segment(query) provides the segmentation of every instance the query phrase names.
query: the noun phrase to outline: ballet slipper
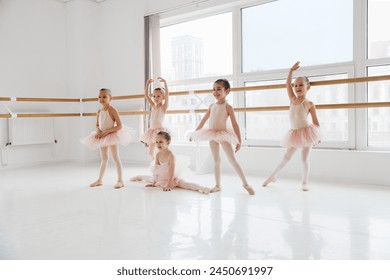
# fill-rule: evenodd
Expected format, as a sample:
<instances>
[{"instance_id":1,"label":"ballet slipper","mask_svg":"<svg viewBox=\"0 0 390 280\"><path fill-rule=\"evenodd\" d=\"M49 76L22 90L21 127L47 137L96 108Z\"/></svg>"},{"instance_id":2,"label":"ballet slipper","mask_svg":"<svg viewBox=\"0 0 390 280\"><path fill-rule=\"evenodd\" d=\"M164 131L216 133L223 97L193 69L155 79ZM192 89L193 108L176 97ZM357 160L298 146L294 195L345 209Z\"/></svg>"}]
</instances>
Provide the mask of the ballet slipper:
<instances>
[{"instance_id":1,"label":"ballet slipper","mask_svg":"<svg viewBox=\"0 0 390 280\"><path fill-rule=\"evenodd\" d=\"M207 196L210 192L211 191L210 188L204 187L203 187L199 189L199 192L203 194L207 194Z\"/></svg>"},{"instance_id":2,"label":"ballet slipper","mask_svg":"<svg viewBox=\"0 0 390 280\"><path fill-rule=\"evenodd\" d=\"M248 185L243 185L243 186L249 194L250 195L254 195L255 193L253 189Z\"/></svg>"},{"instance_id":3,"label":"ballet slipper","mask_svg":"<svg viewBox=\"0 0 390 280\"><path fill-rule=\"evenodd\" d=\"M309 191L309 188L307 184L302 184L302 191Z\"/></svg>"},{"instance_id":4,"label":"ballet slipper","mask_svg":"<svg viewBox=\"0 0 390 280\"><path fill-rule=\"evenodd\" d=\"M93 187L102 186L103 184L101 180L98 180L90 184L90 187Z\"/></svg>"},{"instance_id":5,"label":"ballet slipper","mask_svg":"<svg viewBox=\"0 0 390 280\"><path fill-rule=\"evenodd\" d=\"M131 181L142 181L142 177L141 179L140 176L136 176L129 179Z\"/></svg>"},{"instance_id":6,"label":"ballet slipper","mask_svg":"<svg viewBox=\"0 0 390 280\"><path fill-rule=\"evenodd\" d=\"M117 182L114 186L115 189L119 189L124 187L124 183L121 181L119 182Z\"/></svg>"},{"instance_id":7,"label":"ballet slipper","mask_svg":"<svg viewBox=\"0 0 390 280\"><path fill-rule=\"evenodd\" d=\"M218 192L221 191L221 187L217 185L215 187L210 190L210 193Z\"/></svg>"},{"instance_id":8,"label":"ballet slipper","mask_svg":"<svg viewBox=\"0 0 390 280\"><path fill-rule=\"evenodd\" d=\"M268 186L271 182L276 182L277 180L277 178L275 177L270 177L264 181L262 185L264 187Z\"/></svg>"}]
</instances>

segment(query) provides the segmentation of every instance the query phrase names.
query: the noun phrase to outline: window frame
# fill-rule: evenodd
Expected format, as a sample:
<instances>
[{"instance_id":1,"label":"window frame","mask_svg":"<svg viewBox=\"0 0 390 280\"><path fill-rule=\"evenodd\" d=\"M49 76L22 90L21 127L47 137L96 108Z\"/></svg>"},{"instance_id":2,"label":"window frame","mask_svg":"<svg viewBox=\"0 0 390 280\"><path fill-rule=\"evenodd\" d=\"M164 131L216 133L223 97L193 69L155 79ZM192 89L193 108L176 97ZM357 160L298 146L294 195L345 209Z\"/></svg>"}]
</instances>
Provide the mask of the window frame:
<instances>
[{"instance_id":1,"label":"window frame","mask_svg":"<svg viewBox=\"0 0 390 280\"><path fill-rule=\"evenodd\" d=\"M250 82L263 81L275 79L286 79L288 71L288 69L271 70L262 72L253 72L243 73L242 64L242 9L271 2L272 0L261 0L257 1L243 1L240 3L235 2L218 7L207 8L193 12L181 13L180 9L173 15L170 13L160 16L160 28L189 21L195 20L228 12L232 12L232 28L233 74L224 76L224 78L233 81L234 87L241 87ZM369 67L385 65L390 65L390 57L378 59L368 59L368 0L363 1L359 0L353 0L353 28L352 61L345 62L304 67L300 69L300 74L309 76L326 75L332 75L342 73L346 73L349 78L354 77L365 77ZM368 146L368 109L348 109L348 141L323 142L319 148L363 150L381 150L390 151L390 147L378 147ZM367 102L368 98L368 90L367 83L354 83L348 85L348 102ZM168 81L171 86L188 84L205 83L210 83L210 89L212 84L219 76L198 78L176 81ZM243 144L248 146L273 147L279 147L279 141L251 140L247 140L243 138ZM236 107L245 107L245 94L234 94L234 103ZM245 130L245 112L236 112L237 120L242 131ZM285 104L288 105L288 99Z\"/></svg>"}]
</instances>

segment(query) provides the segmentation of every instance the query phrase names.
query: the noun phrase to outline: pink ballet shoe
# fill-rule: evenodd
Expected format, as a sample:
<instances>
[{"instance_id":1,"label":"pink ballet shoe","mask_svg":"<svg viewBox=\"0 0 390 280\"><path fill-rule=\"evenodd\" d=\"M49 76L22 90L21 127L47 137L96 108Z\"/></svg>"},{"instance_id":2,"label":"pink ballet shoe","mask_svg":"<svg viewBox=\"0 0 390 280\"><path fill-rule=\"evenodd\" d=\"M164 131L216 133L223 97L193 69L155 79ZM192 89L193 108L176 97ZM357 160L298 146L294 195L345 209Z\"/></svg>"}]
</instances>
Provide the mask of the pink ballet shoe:
<instances>
[{"instance_id":1,"label":"pink ballet shoe","mask_svg":"<svg viewBox=\"0 0 390 280\"><path fill-rule=\"evenodd\" d=\"M101 186L103 185L102 181L98 180L90 184L90 187L94 187Z\"/></svg>"},{"instance_id":2,"label":"pink ballet shoe","mask_svg":"<svg viewBox=\"0 0 390 280\"><path fill-rule=\"evenodd\" d=\"M124 187L124 183L122 182L117 182L114 186L115 189L119 189Z\"/></svg>"},{"instance_id":3,"label":"pink ballet shoe","mask_svg":"<svg viewBox=\"0 0 390 280\"><path fill-rule=\"evenodd\" d=\"M307 184L302 184L302 191L309 191L309 188Z\"/></svg>"},{"instance_id":4,"label":"pink ballet shoe","mask_svg":"<svg viewBox=\"0 0 390 280\"><path fill-rule=\"evenodd\" d=\"M277 178L275 177L270 177L264 181L262 185L263 187L267 187L271 182L276 182L277 180Z\"/></svg>"},{"instance_id":5,"label":"pink ballet shoe","mask_svg":"<svg viewBox=\"0 0 390 280\"><path fill-rule=\"evenodd\" d=\"M255 191L248 185L243 185L243 186L245 189L249 194L250 195L254 195L255 193Z\"/></svg>"},{"instance_id":6,"label":"pink ballet shoe","mask_svg":"<svg viewBox=\"0 0 390 280\"><path fill-rule=\"evenodd\" d=\"M218 192L221 191L221 187L217 185L215 187L210 190L210 193Z\"/></svg>"}]
</instances>

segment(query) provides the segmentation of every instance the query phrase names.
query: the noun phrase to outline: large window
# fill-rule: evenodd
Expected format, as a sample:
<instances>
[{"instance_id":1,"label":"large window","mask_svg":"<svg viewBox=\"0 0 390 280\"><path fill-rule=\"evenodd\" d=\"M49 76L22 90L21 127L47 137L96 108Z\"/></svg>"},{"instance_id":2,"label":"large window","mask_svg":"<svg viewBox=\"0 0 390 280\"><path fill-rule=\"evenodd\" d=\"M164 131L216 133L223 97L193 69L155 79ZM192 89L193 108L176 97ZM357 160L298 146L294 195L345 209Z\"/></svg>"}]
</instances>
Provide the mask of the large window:
<instances>
[{"instance_id":1,"label":"large window","mask_svg":"<svg viewBox=\"0 0 390 280\"><path fill-rule=\"evenodd\" d=\"M301 60L307 65L317 65L348 61L352 61L353 51L353 0L328 0L324 1L312 0L281 0L242 9L243 72L253 72L286 68L296 61Z\"/></svg>"},{"instance_id":2,"label":"large window","mask_svg":"<svg viewBox=\"0 0 390 280\"><path fill-rule=\"evenodd\" d=\"M390 107L379 107L377 108L368 108L368 146L386 147L390 147ZM390 102L390 81L384 81L382 82L369 83L368 88L368 102ZM372 76L383 75L388 75L390 72L390 67L388 64L387 66L373 67L368 67L368 75Z\"/></svg>"},{"instance_id":3,"label":"large window","mask_svg":"<svg viewBox=\"0 0 390 280\"><path fill-rule=\"evenodd\" d=\"M369 0L368 3L368 59L390 57L390 33L388 29L390 25L390 19L389 15L390 11L390 0Z\"/></svg>"},{"instance_id":4,"label":"large window","mask_svg":"<svg viewBox=\"0 0 390 280\"><path fill-rule=\"evenodd\" d=\"M162 75L169 80L183 80L222 75L232 75L232 13L225 13L217 15L177 24L167 26L160 29L161 47L161 55Z\"/></svg>"},{"instance_id":5,"label":"large window","mask_svg":"<svg viewBox=\"0 0 390 280\"><path fill-rule=\"evenodd\" d=\"M171 91L180 90L211 89L214 81L218 78L228 78L237 87L276 84L285 84L289 68L296 61L301 61L301 67L294 76L308 76L311 81L321 81L390 74L390 34L387 29L390 24L390 0L280 0L268 1L251 1L252 6L239 1L227 4L222 7L208 10L202 15L199 11L169 19L165 18L161 21L160 38L162 75L167 78ZM390 110L387 106L367 109L316 109L324 137L318 148L347 148L351 149L390 148ZM278 146L284 134L290 127L287 111L256 111L236 113L245 144L261 146ZM361 84L345 84L311 87L307 97L317 105L367 102L388 102L390 98L390 81ZM255 107L288 106L289 102L285 88L279 89L236 92L229 95L229 102L236 107ZM185 142L189 131L195 128L204 114L191 114L182 115L167 115L166 125L173 128L175 142ZM212 95L190 95L171 98L170 110L185 109L190 110L208 107L214 100Z\"/></svg>"}]
</instances>

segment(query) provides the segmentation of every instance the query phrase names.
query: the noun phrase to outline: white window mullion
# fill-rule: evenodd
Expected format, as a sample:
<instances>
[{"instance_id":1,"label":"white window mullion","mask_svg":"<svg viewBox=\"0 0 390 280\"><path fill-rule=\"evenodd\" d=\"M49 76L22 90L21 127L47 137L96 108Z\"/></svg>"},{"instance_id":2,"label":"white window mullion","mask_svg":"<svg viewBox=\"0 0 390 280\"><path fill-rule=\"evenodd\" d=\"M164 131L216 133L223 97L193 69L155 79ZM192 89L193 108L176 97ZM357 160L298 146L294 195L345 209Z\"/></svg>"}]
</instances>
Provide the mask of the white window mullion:
<instances>
[{"instance_id":1,"label":"white window mullion","mask_svg":"<svg viewBox=\"0 0 390 280\"><path fill-rule=\"evenodd\" d=\"M234 7L232 10L232 26L233 60L233 79L234 87L239 87L243 86L240 80L242 66L241 55L242 50L241 45L242 38L241 31L241 7ZM236 113L237 120L242 133L241 137L244 144L246 144L245 139L246 124L245 121L245 112ZM235 107L245 107L245 97L243 93L239 92L234 94L234 101Z\"/></svg>"},{"instance_id":2,"label":"white window mullion","mask_svg":"<svg viewBox=\"0 0 390 280\"><path fill-rule=\"evenodd\" d=\"M366 69L367 39L367 8L368 6L367 1L354 0L354 55L355 69L354 73L356 77L364 77L367 73ZM353 125L354 129L350 127L350 131L355 131L355 135L350 135L355 138L355 147L359 150L367 148L367 135L368 131L367 124L367 109L354 109L355 117L355 122L350 121L350 126ZM349 102L367 102L367 90L366 83L357 83L353 85L355 95L351 98L355 98Z\"/></svg>"}]
</instances>

